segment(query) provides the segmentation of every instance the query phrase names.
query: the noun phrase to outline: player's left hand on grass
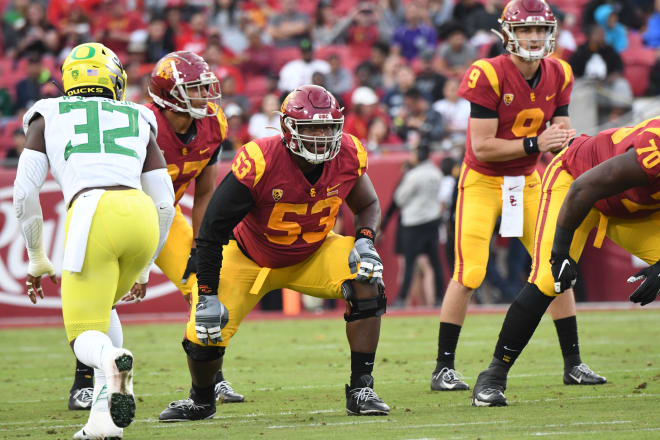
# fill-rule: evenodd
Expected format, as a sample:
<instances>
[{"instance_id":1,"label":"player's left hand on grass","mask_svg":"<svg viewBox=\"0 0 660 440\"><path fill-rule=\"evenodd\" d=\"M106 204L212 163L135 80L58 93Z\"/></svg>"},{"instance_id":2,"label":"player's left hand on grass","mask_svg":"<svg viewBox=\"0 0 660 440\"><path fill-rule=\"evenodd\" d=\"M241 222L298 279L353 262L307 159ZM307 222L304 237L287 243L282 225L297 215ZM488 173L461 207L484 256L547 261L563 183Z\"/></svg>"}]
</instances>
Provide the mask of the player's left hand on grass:
<instances>
[{"instance_id":1,"label":"player's left hand on grass","mask_svg":"<svg viewBox=\"0 0 660 440\"><path fill-rule=\"evenodd\" d=\"M204 295L200 294L197 303L195 313L195 327L196 335L202 344L206 345L210 342L215 343L222 341L221 331L227 324L229 317L227 309L219 300L218 295Z\"/></svg>"},{"instance_id":2,"label":"player's left hand on grass","mask_svg":"<svg viewBox=\"0 0 660 440\"><path fill-rule=\"evenodd\" d=\"M638 281L643 280L642 284L629 296L630 302L639 303L643 306L652 302L655 300L660 292L660 261L653 265L643 269L633 276L629 277L627 281L629 283L634 283Z\"/></svg>"},{"instance_id":3,"label":"player's left hand on grass","mask_svg":"<svg viewBox=\"0 0 660 440\"><path fill-rule=\"evenodd\" d=\"M354 246L349 256L349 266L351 273L357 273L355 280L361 282L367 282L371 284L378 282L382 284L383 268L382 261L374 246L373 241L367 238L360 238L355 241Z\"/></svg>"},{"instance_id":4,"label":"player's left hand on grass","mask_svg":"<svg viewBox=\"0 0 660 440\"><path fill-rule=\"evenodd\" d=\"M184 273L183 272L181 283L186 284L191 274L197 274L197 263L196 248L191 248L190 254L187 263Z\"/></svg>"},{"instance_id":5,"label":"player's left hand on grass","mask_svg":"<svg viewBox=\"0 0 660 440\"><path fill-rule=\"evenodd\" d=\"M57 277L56 279L54 268L47 256L44 255L36 258L31 258L28 265L28 269L26 279L27 294L30 300L33 304L37 304L37 294L42 300L44 297L43 289L41 285L41 277L46 274L54 284L57 284Z\"/></svg>"},{"instance_id":6,"label":"player's left hand on grass","mask_svg":"<svg viewBox=\"0 0 660 440\"><path fill-rule=\"evenodd\" d=\"M552 274L555 282L554 287L556 293L561 293L568 289L573 287L576 283L578 274L577 269L577 263L567 254L556 254L553 252L550 259Z\"/></svg>"},{"instance_id":7,"label":"player's left hand on grass","mask_svg":"<svg viewBox=\"0 0 660 440\"><path fill-rule=\"evenodd\" d=\"M128 302L134 301L137 303L141 302L144 297L146 296L147 286L148 283L142 283L136 282L130 290L128 294L121 298L121 301Z\"/></svg>"}]
</instances>

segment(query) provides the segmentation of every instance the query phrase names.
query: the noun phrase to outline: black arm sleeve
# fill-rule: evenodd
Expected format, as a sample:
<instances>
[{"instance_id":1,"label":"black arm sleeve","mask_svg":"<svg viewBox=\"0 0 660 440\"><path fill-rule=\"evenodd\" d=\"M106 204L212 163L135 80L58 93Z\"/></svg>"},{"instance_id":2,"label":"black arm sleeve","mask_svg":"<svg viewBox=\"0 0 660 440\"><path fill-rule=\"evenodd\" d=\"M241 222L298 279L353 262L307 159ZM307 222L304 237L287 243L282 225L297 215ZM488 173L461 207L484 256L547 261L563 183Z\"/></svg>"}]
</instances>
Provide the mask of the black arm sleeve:
<instances>
[{"instance_id":1,"label":"black arm sleeve","mask_svg":"<svg viewBox=\"0 0 660 440\"><path fill-rule=\"evenodd\" d=\"M472 102L470 102L471 106L470 117L475 118L487 119L494 118L498 118L498 114L496 111Z\"/></svg>"},{"instance_id":2,"label":"black arm sleeve","mask_svg":"<svg viewBox=\"0 0 660 440\"><path fill-rule=\"evenodd\" d=\"M391 218L399 208L398 207L394 201L395 200L392 200L389 205L386 211L382 221L381 224L381 231L385 230Z\"/></svg>"},{"instance_id":3,"label":"black arm sleeve","mask_svg":"<svg viewBox=\"0 0 660 440\"><path fill-rule=\"evenodd\" d=\"M208 294L217 294L220 270L222 266L222 248L228 241L234 228L247 214L255 204L249 189L235 178L231 171L224 179L216 189L207 207L196 242L197 252L197 277L201 295L202 293L201 285L209 288L204 290Z\"/></svg>"},{"instance_id":4,"label":"black arm sleeve","mask_svg":"<svg viewBox=\"0 0 660 440\"><path fill-rule=\"evenodd\" d=\"M218 147L215 151L207 164L207 166L216 164L218 160L220 154L221 154L223 148L221 143Z\"/></svg>"},{"instance_id":5,"label":"black arm sleeve","mask_svg":"<svg viewBox=\"0 0 660 440\"><path fill-rule=\"evenodd\" d=\"M556 108L555 113L554 111L553 117L567 117L569 116L568 109L568 104Z\"/></svg>"}]
</instances>

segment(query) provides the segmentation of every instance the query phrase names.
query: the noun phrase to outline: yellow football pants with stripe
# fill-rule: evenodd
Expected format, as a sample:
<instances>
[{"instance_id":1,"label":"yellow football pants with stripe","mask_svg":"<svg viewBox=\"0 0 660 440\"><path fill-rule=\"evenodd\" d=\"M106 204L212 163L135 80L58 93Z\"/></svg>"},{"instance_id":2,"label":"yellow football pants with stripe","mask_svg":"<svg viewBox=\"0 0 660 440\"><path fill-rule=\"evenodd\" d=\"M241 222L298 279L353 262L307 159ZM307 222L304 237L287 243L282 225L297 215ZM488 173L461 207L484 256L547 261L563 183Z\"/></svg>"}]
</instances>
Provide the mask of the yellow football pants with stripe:
<instances>
[{"instance_id":1,"label":"yellow football pants with stripe","mask_svg":"<svg viewBox=\"0 0 660 440\"><path fill-rule=\"evenodd\" d=\"M175 215L169 231L168 237L155 263L163 272L167 277L180 291L184 295L190 295L197 281L195 274L191 274L186 283L181 283L182 277L185 271L189 257L193 241L193 230L183 214L179 205L175 206Z\"/></svg>"},{"instance_id":2,"label":"yellow football pants with stripe","mask_svg":"<svg viewBox=\"0 0 660 440\"><path fill-rule=\"evenodd\" d=\"M503 176L490 176L480 173L469 167L464 163L461 169L459 180L456 214L455 241L455 266L452 279L471 289L475 289L480 286L485 276L490 250L490 244L496 222L502 211L502 185L504 180ZM541 191L539 173L535 171L525 177L525 186L523 192L523 236L519 238L527 250L531 255L537 211Z\"/></svg>"},{"instance_id":3,"label":"yellow football pants with stripe","mask_svg":"<svg viewBox=\"0 0 660 440\"><path fill-rule=\"evenodd\" d=\"M574 260L578 261L586 244L588 236L592 229L598 228L593 245L599 249L605 236L632 254L652 265L660 259L660 235L656 233L660 228L660 212L656 212L646 217L633 219L625 219L606 216L596 209L592 209L575 232L570 249L570 255ZM561 165L565 150L554 158L545 171L543 178L543 190L541 202L538 209L538 225L535 236L532 268L528 282L535 284L546 296L556 296L554 289L554 280L549 263L559 212L570 186L574 179Z\"/></svg>"},{"instance_id":4,"label":"yellow football pants with stripe","mask_svg":"<svg viewBox=\"0 0 660 440\"><path fill-rule=\"evenodd\" d=\"M231 240L223 248L223 262L218 290L220 300L228 310L229 316L228 324L222 330L222 342L210 345L227 346L232 336L236 333L241 322L265 294L274 289L289 288L318 298L333 299L343 299L341 285L345 280L356 278L349 270L348 257L354 245L354 238L340 235L330 232L321 247L313 254L302 262L291 266L279 268L263 268L245 256L238 247L235 240ZM192 305L189 319L186 329L186 339L201 346L195 331L195 312L198 299L198 293L196 285L192 293Z\"/></svg>"},{"instance_id":5,"label":"yellow football pants with stripe","mask_svg":"<svg viewBox=\"0 0 660 440\"><path fill-rule=\"evenodd\" d=\"M91 224L82 272L63 271L61 293L63 318L68 339L70 342L83 332L89 330L108 331L111 309L130 289L143 269L154 255L158 242L158 221L156 209L150 197L139 190L105 191L100 199ZM68 210L65 228L65 235L68 230L73 208Z\"/></svg>"}]
</instances>

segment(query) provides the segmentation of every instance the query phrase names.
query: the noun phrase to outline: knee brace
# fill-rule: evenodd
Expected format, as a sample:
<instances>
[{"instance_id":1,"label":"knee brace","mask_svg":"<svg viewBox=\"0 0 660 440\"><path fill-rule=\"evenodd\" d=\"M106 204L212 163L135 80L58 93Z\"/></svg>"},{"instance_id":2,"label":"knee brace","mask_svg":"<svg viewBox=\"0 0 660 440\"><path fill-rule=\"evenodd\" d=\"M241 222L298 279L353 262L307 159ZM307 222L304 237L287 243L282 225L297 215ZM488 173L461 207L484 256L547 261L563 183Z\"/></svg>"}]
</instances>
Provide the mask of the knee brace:
<instances>
[{"instance_id":1,"label":"knee brace","mask_svg":"<svg viewBox=\"0 0 660 440\"><path fill-rule=\"evenodd\" d=\"M185 339L182 342L183 349L192 360L202 362L208 362L218 360L224 355L226 347L216 346L201 346Z\"/></svg>"},{"instance_id":2,"label":"knee brace","mask_svg":"<svg viewBox=\"0 0 660 440\"><path fill-rule=\"evenodd\" d=\"M345 322L350 322L371 317L378 317L383 315L386 311L386 302L385 289L382 284L378 284L378 293L376 297L365 299L359 299L355 298L355 293L350 280L347 280L341 285L342 293L348 305L348 311L344 315Z\"/></svg>"}]
</instances>

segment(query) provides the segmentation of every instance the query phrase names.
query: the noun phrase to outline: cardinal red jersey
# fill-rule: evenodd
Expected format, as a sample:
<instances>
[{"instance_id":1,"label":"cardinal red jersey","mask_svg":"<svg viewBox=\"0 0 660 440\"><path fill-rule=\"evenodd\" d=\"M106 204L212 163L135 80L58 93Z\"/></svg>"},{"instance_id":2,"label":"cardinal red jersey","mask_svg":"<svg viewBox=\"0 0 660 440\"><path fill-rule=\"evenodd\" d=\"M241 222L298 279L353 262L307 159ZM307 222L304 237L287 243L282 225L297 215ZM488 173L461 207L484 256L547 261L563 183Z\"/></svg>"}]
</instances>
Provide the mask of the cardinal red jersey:
<instances>
[{"instance_id":1,"label":"cardinal red jersey","mask_svg":"<svg viewBox=\"0 0 660 440\"><path fill-rule=\"evenodd\" d=\"M545 58L540 61L541 78L535 88L531 88L520 72L511 60L509 55L501 55L494 58L476 60L464 74L458 94L469 101L497 112L498 118L497 138L506 139L515 139L537 136L544 131L547 122L551 120L557 108L569 104L573 81L572 69L565 61L552 58ZM500 162L484 162L477 159L473 151L470 138L470 130L468 126L466 145L466 153L465 160L468 166L483 174L494 176L517 175L528 175L533 171L537 161L538 154Z\"/></svg>"},{"instance_id":2,"label":"cardinal red jersey","mask_svg":"<svg viewBox=\"0 0 660 440\"><path fill-rule=\"evenodd\" d=\"M624 153L631 148L635 149L637 161L642 169L649 177L649 185L642 187L635 187L606 199L599 200L594 206L605 215L627 218L644 216L656 211L660 210L660 154L660 117L647 120L633 127L605 130L594 136L581 136L574 141L564 155L562 166L576 179L585 172L603 162L613 157Z\"/></svg>"},{"instance_id":3,"label":"cardinal red jersey","mask_svg":"<svg viewBox=\"0 0 660 440\"><path fill-rule=\"evenodd\" d=\"M190 182L198 176L209 162L221 143L225 139L227 132L227 123L224 113L218 108L217 116L192 120L196 127L196 134L190 142L184 143L177 135L169 121L165 118L163 109L153 103L147 103L147 107L151 109L156 116L158 128L157 142L166 160L168 172L172 180L175 193L175 203L177 203L183 195Z\"/></svg>"},{"instance_id":4,"label":"cardinal red jersey","mask_svg":"<svg viewBox=\"0 0 660 440\"><path fill-rule=\"evenodd\" d=\"M280 135L255 140L243 146L236 154L232 166L232 171L236 178L249 188L255 204L250 212L234 229L234 235L241 246L256 263L263 267L277 268L293 265L304 260L318 249L334 226L341 205L354 186L356 181L367 169L367 153L358 139L351 135L343 134L339 153L335 158L324 163L323 173L314 184L309 183L283 143Z\"/></svg>"}]
</instances>

